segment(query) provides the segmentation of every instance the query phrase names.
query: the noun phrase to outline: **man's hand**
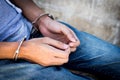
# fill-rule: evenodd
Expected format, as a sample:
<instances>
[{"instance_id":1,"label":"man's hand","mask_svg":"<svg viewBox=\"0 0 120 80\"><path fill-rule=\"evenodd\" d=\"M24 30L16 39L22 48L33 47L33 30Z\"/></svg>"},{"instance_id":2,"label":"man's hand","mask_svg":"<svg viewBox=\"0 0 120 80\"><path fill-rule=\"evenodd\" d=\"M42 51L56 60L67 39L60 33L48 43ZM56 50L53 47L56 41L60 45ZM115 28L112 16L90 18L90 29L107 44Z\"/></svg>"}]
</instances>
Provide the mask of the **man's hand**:
<instances>
[{"instance_id":1,"label":"man's hand","mask_svg":"<svg viewBox=\"0 0 120 80\"><path fill-rule=\"evenodd\" d=\"M45 37L49 37L54 39L60 41L69 45L71 49L71 51L75 51L77 46L80 44L80 43L77 37L73 31L69 28L62 24L54 20L53 20L46 16L45 16L41 17L41 18L37 23L38 27L40 31Z\"/></svg>"},{"instance_id":2,"label":"man's hand","mask_svg":"<svg viewBox=\"0 0 120 80\"><path fill-rule=\"evenodd\" d=\"M60 65L61 65L68 62L70 51L70 50L69 46L63 43L53 39L46 37L42 38L35 38L28 41L25 41L22 46L20 51L19 58L25 59L29 61L31 61L44 66Z\"/></svg>"},{"instance_id":3,"label":"man's hand","mask_svg":"<svg viewBox=\"0 0 120 80\"><path fill-rule=\"evenodd\" d=\"M58 22L53 20L46 16L43 17L37 21L37 24L39 27L40 32L45 36L48 37L61 41L70 45L71 49L71 51L75 51L76 48L79 44L80 43L75 34L73 31L64 25ZM16 0L11 0L15 5L21 8L25 17L29 19L28 20L32 22L33 21L40 15L38 14L41 14L45 12L39 8L32 0L20 0L22 1ZM26 4L27 2L27 6Z\"/></svg>"}]
</instances>

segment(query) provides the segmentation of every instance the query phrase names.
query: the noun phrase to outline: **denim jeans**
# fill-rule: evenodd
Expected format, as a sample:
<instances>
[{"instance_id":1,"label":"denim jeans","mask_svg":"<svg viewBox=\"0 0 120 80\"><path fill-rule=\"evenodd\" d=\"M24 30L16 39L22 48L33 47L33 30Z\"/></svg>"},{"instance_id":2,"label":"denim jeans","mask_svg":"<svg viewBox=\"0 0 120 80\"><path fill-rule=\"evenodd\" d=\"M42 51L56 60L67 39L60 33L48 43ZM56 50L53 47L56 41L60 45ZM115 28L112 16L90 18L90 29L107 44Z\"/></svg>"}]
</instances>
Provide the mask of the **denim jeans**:
<instances>
[{"instance_id":1,"label":"denim jeans","mask_svg":"<svg viewBox=\"0 0 120 80\"><path fill-rule=\"evenodd\" d=\"M69 69L86 72L97 76L101 78L101 77L107 80L120 80L120 48L107 42L100 39L92 35L85 32L79 31L70 25L66 23L60 22L63 24L64 24L73 30L78 37L81 43L80 44L80 45L75 52L71 53L69 58L69 62L61 66L58 66L44 67L40 65L30 62L23 60L19 60L15 62L16 61L10 60L0 60L0 80L94 80L91 78L89 78L86 76L75 74L69 71L68 69Z\"/></svg>"}]
</instances>

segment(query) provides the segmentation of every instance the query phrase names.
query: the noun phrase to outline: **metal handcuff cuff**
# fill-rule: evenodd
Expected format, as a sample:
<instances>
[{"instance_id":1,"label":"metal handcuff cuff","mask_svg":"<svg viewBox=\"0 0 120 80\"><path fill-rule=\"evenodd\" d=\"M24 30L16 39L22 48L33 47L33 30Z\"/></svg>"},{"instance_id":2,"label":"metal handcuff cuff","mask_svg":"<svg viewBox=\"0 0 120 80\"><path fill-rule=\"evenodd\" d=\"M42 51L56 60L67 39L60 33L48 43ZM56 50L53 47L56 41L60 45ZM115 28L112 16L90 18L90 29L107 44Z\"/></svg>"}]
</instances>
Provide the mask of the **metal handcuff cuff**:
<instances>
[{"instance_id":1,"label":"metal handcuff cuff","mask_svg":"<svg viewBox=\"0 0 120 80\"><path fill-rule=\"evenodd\" d=\"M35 23L42 17L46 15L53 20L54 20L54 18L51 14L47 13L42 13L44 14L40 14L32 23L33 27L37 30L39 30L35 27Z\"/></svg>"}]
</instances>

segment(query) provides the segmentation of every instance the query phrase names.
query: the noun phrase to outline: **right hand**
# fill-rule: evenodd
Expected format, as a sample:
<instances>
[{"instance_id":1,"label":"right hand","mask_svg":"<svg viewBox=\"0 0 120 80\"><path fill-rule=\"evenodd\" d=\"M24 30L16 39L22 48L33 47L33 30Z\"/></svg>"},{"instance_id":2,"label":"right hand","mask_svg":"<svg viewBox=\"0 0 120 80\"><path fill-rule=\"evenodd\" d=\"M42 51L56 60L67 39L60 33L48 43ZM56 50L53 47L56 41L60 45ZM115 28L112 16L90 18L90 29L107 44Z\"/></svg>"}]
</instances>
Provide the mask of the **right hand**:
<instances>
[{"instance_id":1,"label":"right hand","mask_svg":"<svg viewBox=\"0 0 120 80\"><path fill-rule=\"evenodd\" d=\"M65 25L57 21L51 19L47 16L42 16L36 23L36 28L37 26L43 36L52 38L53 39L60 41L69 45L71 50L71 52L77 51L76 50L77 48L80 44L80 42L73 30L68 27Z\"/></svg>"},{"instance_id":2,"label":"right hand","mask_svg":"<svg viewBox=\"0 0 120 80\"><path fill-rule=\"evenodd\" d=\"M35 38L24 42L22 46L20 51L19 58L20 58L30 61L34 62L43 66L48 66L57 65L61 65L68 62L70 51L70 50L69 46L61 42L47 37L42 37L44 38Z\"/></svg>"}]
</instances>

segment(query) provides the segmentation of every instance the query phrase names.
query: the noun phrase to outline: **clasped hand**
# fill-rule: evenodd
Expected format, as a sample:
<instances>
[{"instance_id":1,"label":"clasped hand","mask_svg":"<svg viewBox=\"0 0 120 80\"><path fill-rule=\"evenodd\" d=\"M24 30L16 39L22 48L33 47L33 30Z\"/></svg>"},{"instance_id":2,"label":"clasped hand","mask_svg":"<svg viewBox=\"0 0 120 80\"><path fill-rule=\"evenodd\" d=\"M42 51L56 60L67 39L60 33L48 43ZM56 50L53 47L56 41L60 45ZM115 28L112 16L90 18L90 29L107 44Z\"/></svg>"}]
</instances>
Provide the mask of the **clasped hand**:
<instances>
[{"instance_id":1,"label":"clasped hand","mask_svg":"<svg viewBox=\"0 0 120 80\"><path fill-rule=\"evenodd\" d=\"M74 32L69 28L62 24L56 21L49 18L50 17L44 16L46 17L42 17L37 23L38 27L40 31L44 36L43 38L36 38L29 40L25 42L24 42L23 46L26 46L22 49L24 49L24 52L22 56L20 57L23 58L30 61L34 62L43 66L50 66L57 65L61 65L68 62L70 53L76 50L77 46L79 46L80 43Z\"/></svg>"}]
</instances>

